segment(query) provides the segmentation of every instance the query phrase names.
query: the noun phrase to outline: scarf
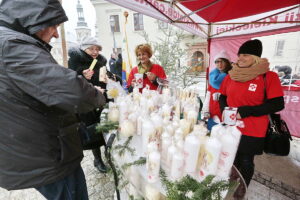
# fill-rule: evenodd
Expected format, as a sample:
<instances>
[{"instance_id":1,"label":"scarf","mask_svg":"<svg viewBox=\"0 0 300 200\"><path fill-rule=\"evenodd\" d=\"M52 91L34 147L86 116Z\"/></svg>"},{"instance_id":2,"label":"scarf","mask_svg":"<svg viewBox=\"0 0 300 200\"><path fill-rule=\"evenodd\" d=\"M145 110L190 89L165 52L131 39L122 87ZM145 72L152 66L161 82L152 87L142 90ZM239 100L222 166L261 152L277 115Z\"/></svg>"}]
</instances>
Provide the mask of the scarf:
<instances>
[{"instance_id":1,"label":"scarf","mask_svg":"<svg viewBox=\"0 0 300 200\"><path fill-rule=\"evenodd\" d=\"M216 89L220 89L220 86L223 80L226 76L227 74L223 72L222 72L216 68L210 72L209 75L209 83L212 87Z\"/></svg>"},{"instance_id":2,"label":"scarf","mask_svg":"<svg viewBox=\"0 0 300 200\"><path fill-rule=\"evenodd\" d=\"M268 70L269 72L269 66L270 64L266 58L261 58L263 59L260 59L258 64L251 65L250 67L244 67L246 68L239 67L236 63L232 64L232 68L229 72L230 78L235 81L242 82L246 82L253 79L262 74L265 74Z\"/></svg>"},{"instance_id":3,"label":"scarf","mask_svg":"<svg viewBox=\"0 0 300 200\"><path fill-rule=\"evenodd\" d=\"M143 66L140 62L138 65L138 73L143 74L149 72L153 64L152 65L151 60L148 64Z\"/></svg>"}]
</instances>

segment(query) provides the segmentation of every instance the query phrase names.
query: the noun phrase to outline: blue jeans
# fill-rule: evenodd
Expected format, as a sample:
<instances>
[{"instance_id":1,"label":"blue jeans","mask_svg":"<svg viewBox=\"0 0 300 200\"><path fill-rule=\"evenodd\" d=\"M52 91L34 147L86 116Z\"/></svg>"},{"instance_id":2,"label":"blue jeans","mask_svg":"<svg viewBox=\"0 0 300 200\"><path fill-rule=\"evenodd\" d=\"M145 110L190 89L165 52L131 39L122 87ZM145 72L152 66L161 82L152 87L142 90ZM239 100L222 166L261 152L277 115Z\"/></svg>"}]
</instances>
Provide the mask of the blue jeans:
<instances>
[{"instance_id":1,"label":"blue jeans","mask_svg":"<svg viewBox=\"0 0 300 200\"><path fill-rule=\"evenodd\" d=\"M62 179L53 183L40 187L34 189L38 190L47 200L88 200L88 196L86 183L85 176L81 167L80 165L73 173Z\"/></svg>"}]
</instances>

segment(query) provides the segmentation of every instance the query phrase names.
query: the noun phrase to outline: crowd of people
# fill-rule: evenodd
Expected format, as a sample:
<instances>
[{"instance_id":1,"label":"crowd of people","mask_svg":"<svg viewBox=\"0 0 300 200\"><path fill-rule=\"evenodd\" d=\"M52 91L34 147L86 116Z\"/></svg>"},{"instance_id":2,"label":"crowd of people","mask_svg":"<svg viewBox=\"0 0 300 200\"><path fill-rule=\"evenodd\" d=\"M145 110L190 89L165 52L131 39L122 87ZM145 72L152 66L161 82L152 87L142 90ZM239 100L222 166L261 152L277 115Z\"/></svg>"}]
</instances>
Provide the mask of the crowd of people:
<instances>
[{"instance_id":1,"label":"crowd of people","mask_svg":"<svg viewBox=\"0 0 300 200\"><path fill-rule=\"evenodd\" d=\"M0 146L0 186L9 190L28 188L35 188L47 199L88 199L85 177L80 164L83 157L80 139L77 133L79 119L88 125L100 122L100 115L104 105L109 101L105 92L106 82L99 79L100 70L108 64L106 58L100 54L102 47L95 37L85 37L78 48L69 49L69 69L58 65L50 53L51 47L49 43L52 37L58 38L57 27L68 19L59 1L35 1L31 0L25 1L3 0L1 4L0 21L0 64L0 133L1 137ZM277 74L269 70L269 63L267 59L261 58L263 46L259 40L250 40L242 44L237 53L238 58L236 63L232 63L227 52L221 51L214 59L216 68L210 72L208 92L204 109L204 118L208 120L209 130L216 124L215 119L222 121L224 107L237 107L237 118L244 124L239 128L242 134L234 164L241 173L248 186L252 178L254 171L254 156L262 154L264 139L268 124L268 114L284 109L283 91L280 86L280 81ZM156 90L158 86L158 79L167 79L166 74L162 66L154 63L150 60L153 54L150 44L139 44L134 51L139 63L130 71L127 88L130 93L137 84L136 74L141 74L143 80L141 90L148 85L150 90ZM107 76L114 80L121 80L122 74L122 55L113 53L109 61L110 71ZM101 157L100 147L93 150L95 167L102 173L107 172L107 167ZM97 59L95 66L91 70L90 65Z\"/></svg>"}]
</instances>

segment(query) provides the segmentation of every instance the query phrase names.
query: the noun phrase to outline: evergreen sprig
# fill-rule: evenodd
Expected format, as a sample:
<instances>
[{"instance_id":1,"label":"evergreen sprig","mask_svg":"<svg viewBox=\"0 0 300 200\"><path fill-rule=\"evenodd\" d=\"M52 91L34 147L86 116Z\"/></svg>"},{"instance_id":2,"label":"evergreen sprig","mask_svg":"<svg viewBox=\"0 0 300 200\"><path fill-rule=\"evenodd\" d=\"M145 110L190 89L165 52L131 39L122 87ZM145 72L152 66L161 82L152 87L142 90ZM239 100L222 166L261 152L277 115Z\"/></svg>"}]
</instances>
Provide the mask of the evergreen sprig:
<instances>
[{"instance_id":1,"label":"evergreen sprig","mask_svg":"<svg viewBox=\"0 0 300 200\"><path fill-rule=\"evenodd\" d=\"M232 188L236 186L237 182L231 182L222 180L220 181L214 181L215 176L210 175L205 178L202 182L199 182L188 175L182 178L181 180L173 182L167 179L166 173L161 169L160 174L161 180L166 189L167 193L167 199L170 200L219 200L222 198L221 193Z\"/></svg>"},{"instance_id":2,"label":"evergreen sprig","mask_svg":"<svg viewBox=\"0 0 300 200\"><path fill-rule=\"evenodd\" d=\"M129 168L131 166L138 166L145 165L146 161L146 158L144 157L140 157L139 159L130 163L124 163L126 164L122 165L122 169L125 170Z\"/></svg>"},{"instance_id":3,"label":"evergreen sprig","mask_svg":"<svg viewBox=\"0 0 300 200\"><path fill-rule=\"evenodd\" d=\"M126 151L130 152L132 156L135 154L135 149L129 146L130 143L133 137L134 136L129 136L131 137L128 137L126 141L125 140L124 144L120 144L115 146L114 149L114 150L118 151L118 155L121 156L123 156L124 155Z\"/></svg>"},{"instance_id":4,"label":"evergreen sprig","mask_svg":"<svg viewBox=\"0 0 300 200\"><path fill-rule=\"evenodd\" d=\"M104 121L104 122L99 123L96 128L96 130L97 132L108 133L109 131L118 129L119 123L117 122L108 121Z\"/></svg>"}]
</instances>

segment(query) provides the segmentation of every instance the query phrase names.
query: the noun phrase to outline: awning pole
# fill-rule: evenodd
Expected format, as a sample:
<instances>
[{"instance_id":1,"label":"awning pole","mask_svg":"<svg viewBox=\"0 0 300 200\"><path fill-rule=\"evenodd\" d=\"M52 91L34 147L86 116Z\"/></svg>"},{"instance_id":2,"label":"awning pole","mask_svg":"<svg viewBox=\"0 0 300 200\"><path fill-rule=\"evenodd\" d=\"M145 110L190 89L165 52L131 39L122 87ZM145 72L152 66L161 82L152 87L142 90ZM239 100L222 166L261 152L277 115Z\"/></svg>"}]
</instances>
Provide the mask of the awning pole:
<instances>
[{"instance_id":1,"label":"awning pole","mask_svg":"<svg viewBox=\"0 0 300 200\"><path fill-rule=\"evenodd\" d=\"M63 22L60 26L60 33L62 46L63 60L63 66L67 68L68 68L67 55L66 42L65 35L65 31L64 24ZM62 0L59 0L61 4L62 4Z\"/></svg>"}]
</instances>

